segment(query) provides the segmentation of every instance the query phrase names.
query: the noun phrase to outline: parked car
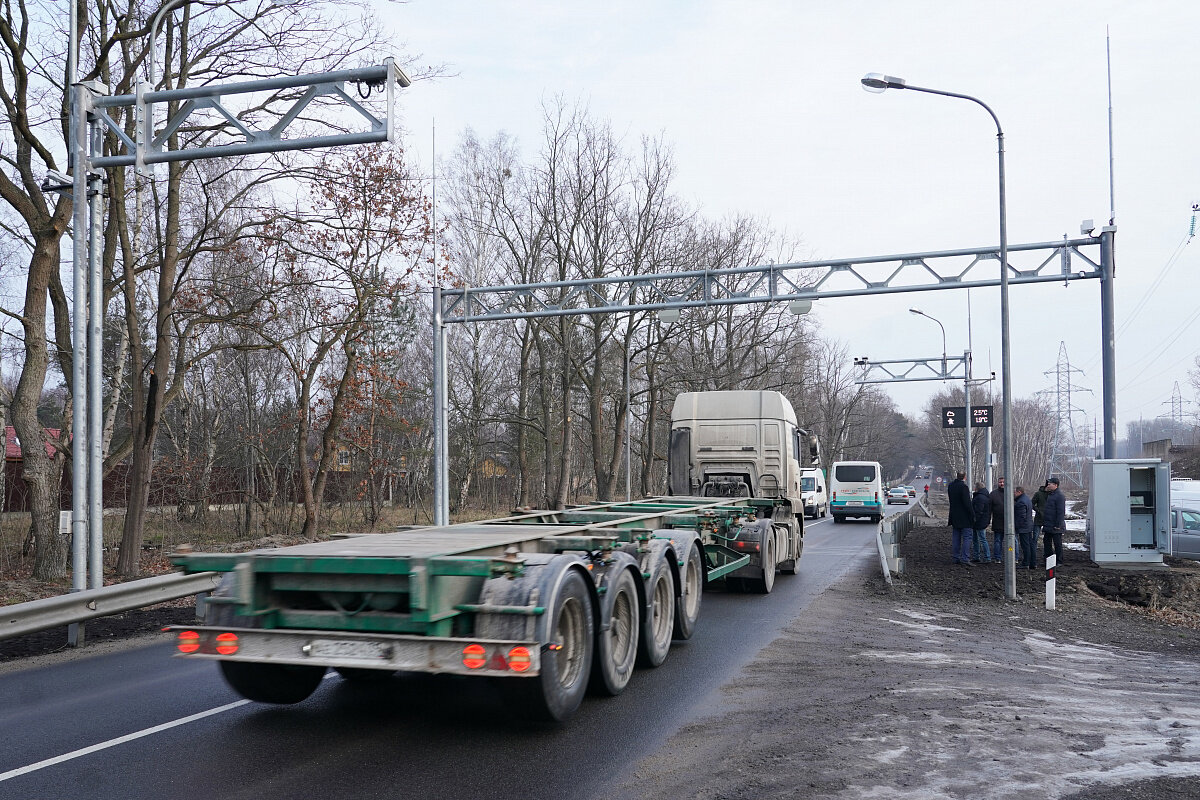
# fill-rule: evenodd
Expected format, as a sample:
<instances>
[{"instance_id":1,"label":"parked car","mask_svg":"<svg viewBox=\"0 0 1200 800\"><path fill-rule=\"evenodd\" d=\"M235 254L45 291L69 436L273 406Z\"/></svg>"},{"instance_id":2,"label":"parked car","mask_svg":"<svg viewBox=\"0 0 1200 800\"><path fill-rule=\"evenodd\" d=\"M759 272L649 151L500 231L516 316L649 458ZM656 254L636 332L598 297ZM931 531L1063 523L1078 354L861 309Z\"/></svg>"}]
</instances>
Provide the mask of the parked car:
<instances>
[{"instance_id":1,"label":"parked car","mask_svg":"<svg viewBox=\"0 0 1200 800\"><path fill-rule=\"evenodd\" d=\"M1200 504L1195 504L1195 508L1176 507L1171 510L1172 530L1172 555L1182 558L1200 560L1200 510L1195 510Z\"/></svg>"},{"instance_id":2,"label":"parked car","mask_svg":"<svg viewBox=\"0 0 1200 800\"><path fill-rule=\"evenodd\" d=\"M898 503L907 504L909 497L908 492L902 487L897 487L888 490L887 495L887 503L889 504Z\"/></svg>"}]
</instances>

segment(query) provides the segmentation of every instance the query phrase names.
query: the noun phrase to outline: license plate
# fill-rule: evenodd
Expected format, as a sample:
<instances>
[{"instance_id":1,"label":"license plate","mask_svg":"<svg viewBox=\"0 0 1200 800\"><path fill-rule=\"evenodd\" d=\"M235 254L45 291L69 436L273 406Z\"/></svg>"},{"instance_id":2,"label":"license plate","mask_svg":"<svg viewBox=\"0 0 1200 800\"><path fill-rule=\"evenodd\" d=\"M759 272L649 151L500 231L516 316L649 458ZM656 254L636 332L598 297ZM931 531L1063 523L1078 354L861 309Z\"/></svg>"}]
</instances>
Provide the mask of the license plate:
<instances>
[{"instance_id":1,"label":"license plate","mask_svg":"<svg viewBox=\"0 0 1200 800\"><path fill-rule=\"evenodd\" d=\"M311 644L310 654L315 657L322 658L346 658L364 660L387 660L390 655L390 646L381 643L366 641L340 640L313 640Z\"/></svg>"},{"instance_id":2,"label":"license plate","mask_svg":"<svg viewBox=\"0 0 1200 800\"><path fill-rule=\"evenodd\" d=\"M849 501L845 504L848 506L863 506L864 504L863 502L853 501Z\"/></svg>"}]
</instances>

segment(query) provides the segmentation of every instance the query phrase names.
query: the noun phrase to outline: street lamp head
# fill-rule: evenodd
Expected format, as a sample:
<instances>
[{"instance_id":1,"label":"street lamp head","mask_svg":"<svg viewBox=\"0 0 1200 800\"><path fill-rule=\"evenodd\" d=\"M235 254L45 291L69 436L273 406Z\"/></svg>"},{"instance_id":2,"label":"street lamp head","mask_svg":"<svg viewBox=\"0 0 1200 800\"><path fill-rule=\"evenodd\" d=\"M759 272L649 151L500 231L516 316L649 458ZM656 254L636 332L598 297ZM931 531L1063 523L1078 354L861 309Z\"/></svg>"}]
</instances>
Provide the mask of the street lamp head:
<instances>
[{"instance_id":1,"label":"street lamp head","mask_svg":"<svg viewBox=\"0 0 1200 800\"><path fill-rule=\"evenodd\" d=\"M810 312L813 304L812 300L807 299L790 301L788 305L788 309L791 314L799 316L804 315Z\"/></svg>"},{"instance_id":2,"label":"street lamp head","mask_svg":"<svg viewBox=\"0 0 1200 800\"><path fill-rule=\"evenodd\" d=\"M681 316L681 311L676 308L665 308L657 311L657 316L660 322L669 325L673 324L679 320Z\"/></svg>"},{"instance_id":3,"label":"street lamp head","mask_svg":"<svg viewBox=\"0 0 1200 800\"><path fill-rule=\"evenodd\" d=\"M881 93L890 88L897 89L902 89L906 88L906 81L903 79L878 73L870 73L860 80L864 90L873 93Z\"/></svg>"}]
</instances>

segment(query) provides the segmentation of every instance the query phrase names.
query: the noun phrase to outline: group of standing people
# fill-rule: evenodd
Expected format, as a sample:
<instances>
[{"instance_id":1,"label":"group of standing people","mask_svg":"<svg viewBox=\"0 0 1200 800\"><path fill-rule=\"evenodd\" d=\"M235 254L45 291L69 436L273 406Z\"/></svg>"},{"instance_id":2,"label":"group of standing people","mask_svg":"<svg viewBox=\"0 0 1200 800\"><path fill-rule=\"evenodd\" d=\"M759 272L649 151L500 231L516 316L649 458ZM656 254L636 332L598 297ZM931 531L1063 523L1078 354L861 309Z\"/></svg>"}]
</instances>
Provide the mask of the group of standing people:
<instances>
[{"instance_id":1,"label":"group of standing people","mask_svg":"<svg viewBox=\"0 0 1200 800\"><path fill-rule=\"evenodd\" d=\"M1005 528L1004 477L999 478L997 487L989 492L983 483L975 482L973 495L965 482L965 473L960 471L948 487L949 506L949 523L952 529L952 558L955 563L968 566L972 563L1001 563ZM1014 528L1017 538L1017 565L1031 570L1037 567L1037 551L1036 534L1039 529L1043 533L1043 556L1055 554L1060 565L1064 556L1062 537L1065 530L1065 499L1056 477L1051 476L1031 498L1020 485L1014 489ZM992 530L990 546L987 531L990 523Z\"/></svg>"}]
</instances>

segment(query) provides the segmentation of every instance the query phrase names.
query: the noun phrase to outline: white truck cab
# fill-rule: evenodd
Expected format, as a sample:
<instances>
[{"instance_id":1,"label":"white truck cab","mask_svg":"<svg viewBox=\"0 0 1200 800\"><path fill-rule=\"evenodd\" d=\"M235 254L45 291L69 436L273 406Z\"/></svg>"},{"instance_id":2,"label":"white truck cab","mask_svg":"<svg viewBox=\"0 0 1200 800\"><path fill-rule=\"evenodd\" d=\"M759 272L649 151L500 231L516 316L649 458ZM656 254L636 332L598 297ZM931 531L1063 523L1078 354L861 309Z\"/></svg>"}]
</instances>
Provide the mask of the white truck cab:
<instances>
[{"instance_id":1,"label":"white truck cab","mask_svg":"<svg viewBox=\"0 0 1200 800\"><path fill-rule=\"evenodd\" d=\"M788 500L793 513L799 517L805 513L801 487L802 468L819 462L819 449L815 437L798 427L794 410L786 397L776 391L715 391L680 393L673 406L668 461L669 494L679 496L742 497L776 497Z\"/></svg>"}]
</instances>

